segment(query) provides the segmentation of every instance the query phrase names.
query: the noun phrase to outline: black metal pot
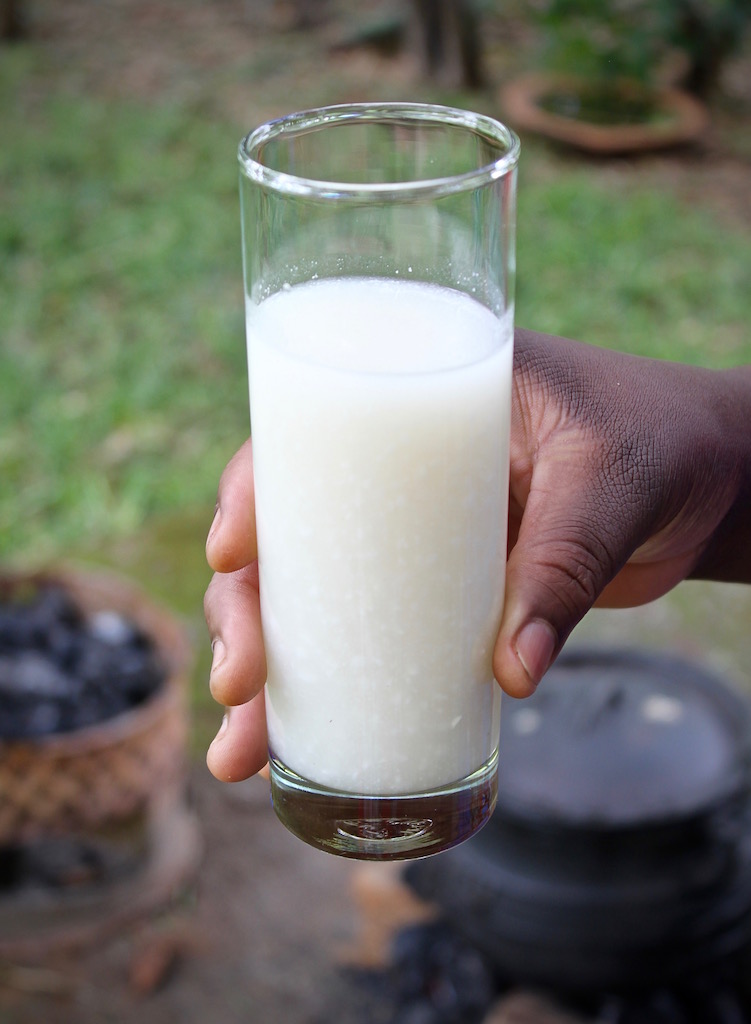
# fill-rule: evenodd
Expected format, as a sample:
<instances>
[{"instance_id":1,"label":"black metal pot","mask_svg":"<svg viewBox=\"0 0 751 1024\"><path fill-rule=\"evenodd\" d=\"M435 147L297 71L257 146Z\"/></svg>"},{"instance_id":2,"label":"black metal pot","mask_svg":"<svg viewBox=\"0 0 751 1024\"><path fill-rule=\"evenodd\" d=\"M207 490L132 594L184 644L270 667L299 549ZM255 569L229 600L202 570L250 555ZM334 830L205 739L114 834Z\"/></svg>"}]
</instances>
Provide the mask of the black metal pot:
<instances>
[{"instance_id":1,"label":"black metal pot","mask_svg":"<svg viewBox=\"0 0 751 1024\"><path fill-rule=\"evenodd\" d=\"M523 702L506 701L501 732L501 767L498 808L483 832L457 849L410 866L405 877L419 894L438 903L454 927L480 947L510 979L574 992L642 988L674 983L739 952L751 939L751 715L748 701L716 677L678 658L640 651L589 651L564 653L533 697Z\"/></svg>"}]
</instances>

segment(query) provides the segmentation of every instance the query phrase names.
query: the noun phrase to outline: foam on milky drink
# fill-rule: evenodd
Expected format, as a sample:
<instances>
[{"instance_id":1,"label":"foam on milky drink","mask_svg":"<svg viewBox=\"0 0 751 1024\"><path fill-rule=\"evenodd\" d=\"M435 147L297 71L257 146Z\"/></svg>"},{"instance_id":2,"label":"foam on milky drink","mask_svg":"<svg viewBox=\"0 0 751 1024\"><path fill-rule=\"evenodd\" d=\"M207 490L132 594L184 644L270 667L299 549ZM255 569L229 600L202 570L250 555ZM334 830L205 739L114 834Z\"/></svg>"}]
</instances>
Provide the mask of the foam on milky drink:
<instances>
[{"instance_id":1,"label":"foam on milky drink","mask_svg":"<svg viewBox=\"0 0 751 1024\"><path fill-rule=\"evenodd\" d=\"M316 281L280 291L248 311L250 387L263 624L268 664L267 705L270 745L275 757L304 778L333 789L375 795L420 792L465 778L489 759L497 746L501 695L490 662L502 608L506 545L509 409L512 351L510 327L466 294L422 283L382 279L344 278Z\"/></svg>"}]
</instances>

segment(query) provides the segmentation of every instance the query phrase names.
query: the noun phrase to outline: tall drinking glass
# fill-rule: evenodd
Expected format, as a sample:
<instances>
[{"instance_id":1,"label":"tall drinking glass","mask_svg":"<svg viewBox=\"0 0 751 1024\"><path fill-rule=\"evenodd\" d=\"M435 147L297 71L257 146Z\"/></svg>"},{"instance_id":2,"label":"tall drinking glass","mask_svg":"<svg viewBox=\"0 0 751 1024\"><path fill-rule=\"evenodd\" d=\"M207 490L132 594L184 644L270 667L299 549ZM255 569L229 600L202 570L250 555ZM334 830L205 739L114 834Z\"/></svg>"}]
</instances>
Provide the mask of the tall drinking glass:
<instances>
[{"instance_id":1,"label":"tall drinking glass","mask_svg":"<svg viewBox=\"0 0 751 1024\"><path fill-rule=\"evenodd\" d=\"M502 611L506 551L513 302L515 177L519 146L512 132L489 117L439 106L387 103L338 106L299 113L267 123L244 138L239 149L251 415L262 618L268 668L266 693L272 797L277 814L290 830L313 846L362 860L409 858L445 850L479 830L494 809L497 785L500 690L492 675L492 653Z\"/></svg>"}]
</instances>

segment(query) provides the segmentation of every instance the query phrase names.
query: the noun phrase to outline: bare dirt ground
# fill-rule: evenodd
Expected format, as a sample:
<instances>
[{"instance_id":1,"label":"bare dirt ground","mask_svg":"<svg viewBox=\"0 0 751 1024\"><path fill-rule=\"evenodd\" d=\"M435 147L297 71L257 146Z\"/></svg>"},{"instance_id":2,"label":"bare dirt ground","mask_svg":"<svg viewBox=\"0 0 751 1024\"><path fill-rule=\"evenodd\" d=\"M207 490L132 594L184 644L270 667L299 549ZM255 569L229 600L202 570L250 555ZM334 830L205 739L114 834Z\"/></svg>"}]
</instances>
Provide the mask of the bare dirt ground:
<instances>
[{"instance_id":1,"label":"bare dirt ground","mask_svg":"<svg viewBox=\"0 0 751 1024\"><path fill-rule=\"evenodd\" d=\"M218 1022L278 1022L288 1024L355 1020L356 994L338 968L360 948L367 957L375 945L365 934L352 883L356 867L315 851L292 838L269 812L268 785L259 779L229 787L218 784L202 766L195 769L191 781L192 805L200 821L204 848L199 873L185 893L148 918L123 928L119 937L81 950L52 952L40 960L25 958L23 964L4 964L0 974L0 1020L5 1024L115 1024L137 1020L143 1024Z\"/></svg>"}]
</instances>

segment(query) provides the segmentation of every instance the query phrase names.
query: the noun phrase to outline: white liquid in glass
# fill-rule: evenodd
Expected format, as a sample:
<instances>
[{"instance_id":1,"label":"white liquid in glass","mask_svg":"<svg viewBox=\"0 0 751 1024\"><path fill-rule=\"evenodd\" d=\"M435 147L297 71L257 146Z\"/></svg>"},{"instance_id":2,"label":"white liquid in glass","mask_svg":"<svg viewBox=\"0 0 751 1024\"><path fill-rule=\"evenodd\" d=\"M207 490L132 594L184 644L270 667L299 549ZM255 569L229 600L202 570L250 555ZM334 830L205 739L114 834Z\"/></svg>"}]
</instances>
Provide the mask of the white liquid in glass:
<instances>
[{"instance_id":1,"label":"white liquid in glass","mask_svg":"<svg viewBox=\"0 0 751 1024\"><path fill-rule=\"evenodd\" d=\"M506 549L509 411L512 356L510 316L505 322L463 293L423 283L384 279L340 278L287 287L258 305L248 304L248 346L263 628L268 662L267 709L271 750L289 769L320 785L351 793L386 795L422 792L463 779L488 761L498 745L501 693L492 675L492 652L502 610Z\"/></svg>"}]
</instances>

